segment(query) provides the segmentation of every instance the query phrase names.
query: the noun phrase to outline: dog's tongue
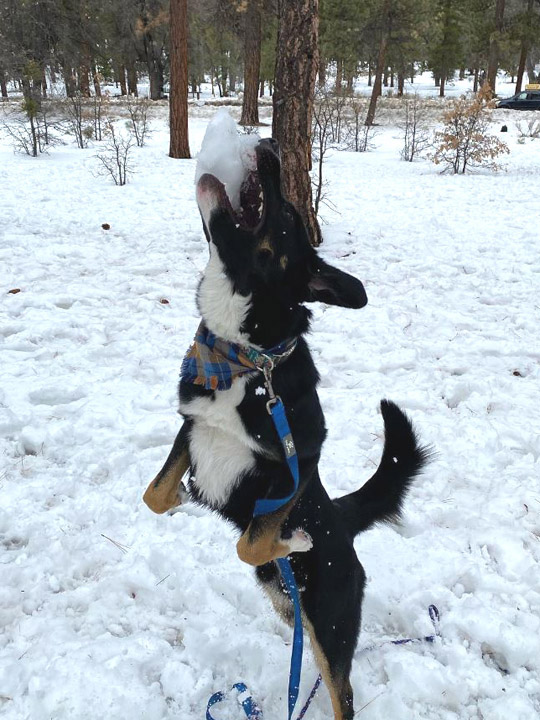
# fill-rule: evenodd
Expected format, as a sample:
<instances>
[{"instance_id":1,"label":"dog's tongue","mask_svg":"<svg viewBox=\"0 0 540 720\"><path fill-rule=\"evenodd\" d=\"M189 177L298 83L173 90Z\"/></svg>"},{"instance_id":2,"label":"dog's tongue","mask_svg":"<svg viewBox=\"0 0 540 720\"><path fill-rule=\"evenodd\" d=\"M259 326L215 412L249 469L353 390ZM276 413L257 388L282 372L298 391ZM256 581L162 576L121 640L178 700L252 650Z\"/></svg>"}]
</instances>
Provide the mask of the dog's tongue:
<instances>
[{"instance_id":1,"label":"dog's tongue","mask_svg":"<svg viewBox=\"0 0 540 720\"><path fill-rule=\"evenodd\" d=\"M259 134L240 135L238 131L237 125L226 109L221 108L216 113L207 128L197 160L195 184L204 173L212 174L220 180L224 185L232 207L236 210L240 209L240 189L249 172L256 170L256 159L255 148L260 140Z\"/></svg>"}]
</instances>

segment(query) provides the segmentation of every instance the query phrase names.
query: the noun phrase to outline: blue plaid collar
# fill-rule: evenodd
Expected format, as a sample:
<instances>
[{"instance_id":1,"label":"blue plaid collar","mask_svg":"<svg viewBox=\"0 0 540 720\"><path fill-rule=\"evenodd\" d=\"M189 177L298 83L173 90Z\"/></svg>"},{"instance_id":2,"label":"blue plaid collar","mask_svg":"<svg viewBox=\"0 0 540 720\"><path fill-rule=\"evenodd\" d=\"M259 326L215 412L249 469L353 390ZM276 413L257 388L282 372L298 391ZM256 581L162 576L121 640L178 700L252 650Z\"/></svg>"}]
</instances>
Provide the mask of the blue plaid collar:
<instances>
[{"instance_id":1,"label":"blue plaid collar","mask_svg":"<svg viewBox=\"0 0 540 720\"><path fill-rule=\"evenodd\" d=\"M290 356L296 347L297 339L287 340L268 350L260 350L252 346L246 346L226 341L211 333L202 320L196 333L195 338L184 358L181 369L181 380L202 386L209 390L225 390L230 388L235 378L256 370L271 370Z\"/></svg>"}]
</instances>

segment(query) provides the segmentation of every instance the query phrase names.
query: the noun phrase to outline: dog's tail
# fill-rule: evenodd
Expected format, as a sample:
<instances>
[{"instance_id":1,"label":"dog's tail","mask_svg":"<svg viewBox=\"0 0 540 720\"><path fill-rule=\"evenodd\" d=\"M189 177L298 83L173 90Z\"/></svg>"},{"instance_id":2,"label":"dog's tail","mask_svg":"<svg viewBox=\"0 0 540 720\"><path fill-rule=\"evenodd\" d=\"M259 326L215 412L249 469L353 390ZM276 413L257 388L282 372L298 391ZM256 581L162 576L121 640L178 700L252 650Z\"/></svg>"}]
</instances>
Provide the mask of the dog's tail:
<instances>
[{"instance_id":1,"label":"dog's tail","mask_svg":"<svg viewBox=\"0 0 540 720\"><path fill-rule=\"evenodd\" d=\"M412 424L408 417L391 401L383 400L380 405L385 427L385 442L381 462L375 474L358 490L333 501L335 506L341 512L347 530L353 537L378 522L393 521L399 518L404 498L410 485L430 459L432 452L430 448L421 446Z\"/></svg>"}]
</instances>

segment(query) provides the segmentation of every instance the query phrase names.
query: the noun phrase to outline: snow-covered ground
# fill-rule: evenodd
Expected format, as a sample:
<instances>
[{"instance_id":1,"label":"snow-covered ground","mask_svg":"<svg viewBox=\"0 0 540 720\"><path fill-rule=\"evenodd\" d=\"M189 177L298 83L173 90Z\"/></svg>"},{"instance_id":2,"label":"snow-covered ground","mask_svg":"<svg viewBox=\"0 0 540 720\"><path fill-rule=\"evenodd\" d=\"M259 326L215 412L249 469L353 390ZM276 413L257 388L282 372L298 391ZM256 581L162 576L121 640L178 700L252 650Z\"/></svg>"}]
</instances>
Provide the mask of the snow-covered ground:
<instances>
[{"instance_id":1,"label":"snow-covered ground","mask_svg":"<svg viewBox=\"0 0 540 720\"><path fill-rule=\"evenodd\" d=\"M93 151L66 145L37 160L13 154L5 139L0 142L0 715L7 720L203 720L209 695L243 679L263 708L265 720L284 720L291 634L256 587L251 570L236 558L234 531L215 516L189 505L171 517L154 516L141 501L142 493L165 459L180 421L176 413L176 383L181 359L199 322L193 296L208 253L194 199L195 161L170 160L165 120L157 117L149 146L136 151L137 172L125 188L93 175ZM359 716L368 720L534 720L540 712L540 381L539 141L517 144L513 114L498 112L494 130L506 121L511 150L502 173L444 177L427 160L409 164L399 160L400 130L384 124L371 154L334 153L327 163L330 199L337 211L325 210L323 257L364 280L370 302L361 312L319 306L310 341L322 378L320 393L329 429L321 474L332 496L355 489L374 471L382 446L379 399L392 398L410 413L423 440L434 445L438 457L412 490L401 527L380 527L360 537L355 547L368 575L362 630L351 677ZM432 633L427 607L439 607L441 639L432 644L389 645L384 641ZM195 107L190 127L192 152L198 151L212 108ZM305 718L328 720L330 697L321 689ZM317 673L311 651L307 650L300 698L305 698ZM231 706L215 717L239 720L243 712Z\"/></svg>"}]
</instances>

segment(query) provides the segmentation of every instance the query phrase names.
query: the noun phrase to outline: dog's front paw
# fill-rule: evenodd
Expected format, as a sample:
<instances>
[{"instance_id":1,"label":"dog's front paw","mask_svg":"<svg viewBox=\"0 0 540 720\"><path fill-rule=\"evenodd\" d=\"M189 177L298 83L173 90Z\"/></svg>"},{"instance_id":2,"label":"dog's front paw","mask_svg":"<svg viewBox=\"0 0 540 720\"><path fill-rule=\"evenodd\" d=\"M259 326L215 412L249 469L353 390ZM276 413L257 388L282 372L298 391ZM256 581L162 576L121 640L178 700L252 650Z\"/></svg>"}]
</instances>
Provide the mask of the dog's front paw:
<instances>
[{"instance_id":1,"label":"dog's front paw","mask_svg":"<svg viewBox=\"0 0 540 720\"><path fill-rule=\"evenodd\" d=\"M313 546L313 542L311 536L301 528L299 528L292 532L291 538L286 541L289 548L289 552L308 552Z\"/></svg>"}]
</instances>

